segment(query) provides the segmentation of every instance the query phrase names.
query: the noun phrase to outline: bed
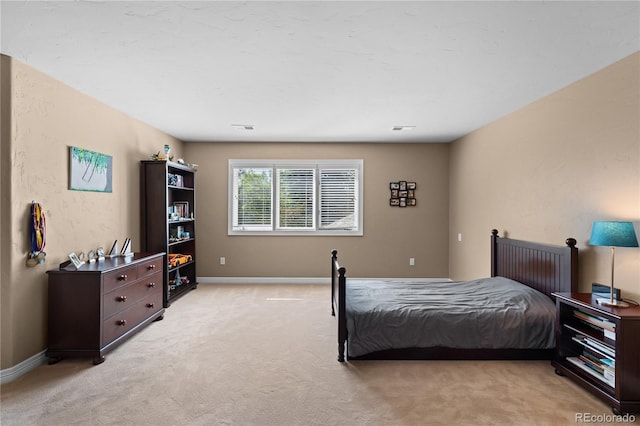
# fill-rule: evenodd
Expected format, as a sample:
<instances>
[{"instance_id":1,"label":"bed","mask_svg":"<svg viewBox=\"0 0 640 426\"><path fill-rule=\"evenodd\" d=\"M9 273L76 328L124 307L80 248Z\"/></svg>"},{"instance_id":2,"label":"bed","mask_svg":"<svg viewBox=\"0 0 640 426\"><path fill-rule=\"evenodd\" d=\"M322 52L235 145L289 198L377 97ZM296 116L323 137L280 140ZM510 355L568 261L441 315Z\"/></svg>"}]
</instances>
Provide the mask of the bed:
<instances>
[{"instance_id":1,"label":"bed","mask_svg":"<svg viewBox=\"0 0 640 426\"><path fill-rule=\"evenodd\" d=\"M500 237L495 229L491 231L491 277L462 282L443 281L347 279L346 268L339 263L337 250L331 251L331 313L338 318L338 361L361 359L552 359L555 345L555 327L556 313L552 292L577 292L578 251L575 238L567 238L565 247Z\"/></svg>"}]
</instances>

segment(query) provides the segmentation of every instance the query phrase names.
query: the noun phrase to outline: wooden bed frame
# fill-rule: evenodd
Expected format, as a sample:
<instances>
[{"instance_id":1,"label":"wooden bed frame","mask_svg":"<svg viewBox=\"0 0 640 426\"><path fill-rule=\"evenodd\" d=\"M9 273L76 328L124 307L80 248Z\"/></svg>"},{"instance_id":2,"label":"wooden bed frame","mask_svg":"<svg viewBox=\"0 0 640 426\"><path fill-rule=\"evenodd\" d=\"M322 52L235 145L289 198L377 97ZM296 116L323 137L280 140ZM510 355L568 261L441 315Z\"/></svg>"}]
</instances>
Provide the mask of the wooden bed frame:
<instances>
[{"instance_id":1,"label":"wooden bed frame","mask_svg":"<svg viewBox=\"0 0 640 426\"><path fill-rule=\"evenodd\" d=\"M578 292L578 251L575 238L568 238L565 246L557 246L499 237L496 229L491 231L491 277L500 276L516 280L549 296L554 292ZM412 348L385 350L350 358L347 353L347 359L488 359L553 359L554 349L469 349L434 347L432 348ZM338 315L338 361L343 362L345 358L345 350L348 337L345 302L346 290L346 269L338 263L337 250L332 250L331 255L331 294L332 316Z\"/></svg>"}]
</instances>

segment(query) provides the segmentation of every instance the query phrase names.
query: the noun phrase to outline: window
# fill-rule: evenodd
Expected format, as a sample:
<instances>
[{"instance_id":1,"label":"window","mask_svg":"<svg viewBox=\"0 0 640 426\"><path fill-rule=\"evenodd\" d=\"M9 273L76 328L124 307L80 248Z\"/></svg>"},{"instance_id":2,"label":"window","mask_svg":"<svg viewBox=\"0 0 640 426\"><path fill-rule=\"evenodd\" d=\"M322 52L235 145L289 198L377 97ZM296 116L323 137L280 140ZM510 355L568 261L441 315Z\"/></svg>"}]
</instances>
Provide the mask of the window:
<instances>
[{"instance_id":1,"label":"window","mask_svg":"<svg viewBox=\"0 0 640 426\"><path fill-rule=\"evenodd\" d=\"M353 160L291 161L255 160L229 160L229 235L262 235L362 235L362 182L363 160Z\"/></svg>"}]
</instances>

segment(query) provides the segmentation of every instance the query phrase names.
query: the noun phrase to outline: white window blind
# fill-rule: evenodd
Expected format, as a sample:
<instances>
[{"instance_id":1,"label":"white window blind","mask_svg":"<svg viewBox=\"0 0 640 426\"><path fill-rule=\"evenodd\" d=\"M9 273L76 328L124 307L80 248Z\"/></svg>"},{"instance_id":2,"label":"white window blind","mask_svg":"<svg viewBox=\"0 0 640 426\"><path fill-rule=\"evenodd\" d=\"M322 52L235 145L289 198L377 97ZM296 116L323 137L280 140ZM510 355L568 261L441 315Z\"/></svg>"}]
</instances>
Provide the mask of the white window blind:
<instances>
[{"instance_id":1,"label":"white window blind","mask_svg":"<svg viewBox=\"0 0 640 426\"><path fill-rule=\"evenodd\" d=\"M235 168L233 171L233 198L232 207L233 229L238 230L252 230L257 231L272 230L272 169L268 168Z\"/></svg>"},{"instance_id":2,"label":"white window blind","mask_svg":"<svg viewBox=\"0 0 640 426\"><path fill-rule=\"evenodd\" d=\"M351 169L324 169L320 171L320 229L353 229L358 227L358 211L359 207L358 198L358 193L359 183L357 170Z\"/></svg>"},{"instance_id":3,"label":"white window blind","mask_svg":"<svg viewBox=\"0 0 640 426\"><path fill-rule=\"evenodd\" d=\"M315 169L277 169L278 183L278 191L277 195L278 203L278 229L298 229L313 230L315 226L314 222L315 178Z\"/></svg>"},{"instance_id":4,"label":"white window blind","mask_svg":"<svg viewBox=\"0 0 640 426\"><path fill-rule=\"evenodd\" d=\"M229 235L251 234L288 235L362 235L362 176L363 160L229 160Z\"/></svg>"}]
</instances>

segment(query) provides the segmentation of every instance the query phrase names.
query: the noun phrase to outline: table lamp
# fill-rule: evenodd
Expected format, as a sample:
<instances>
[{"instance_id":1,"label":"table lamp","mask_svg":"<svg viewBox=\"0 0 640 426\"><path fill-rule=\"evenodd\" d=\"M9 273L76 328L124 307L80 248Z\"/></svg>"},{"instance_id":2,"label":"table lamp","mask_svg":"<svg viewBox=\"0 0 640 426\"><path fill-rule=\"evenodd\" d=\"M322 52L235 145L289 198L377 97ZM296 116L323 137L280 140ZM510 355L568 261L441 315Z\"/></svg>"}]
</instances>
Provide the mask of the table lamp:
<instances>
[{"instance_id":1,"label":"table lamp","mask_svg":"<svg viewBox=\"0 0 640 426\"><path fill-rule=\"evenodd\" d=\"M596 246L611 246L611 292L609 300L599 299L598 303L604 306L613 307L628 307L629 304L620 300L614 299L614 269L615 247L638 247L638 242L632 222L616 221L597 221L593 223L592 231L589 243Z\"/></svg>"}]
</instances>

